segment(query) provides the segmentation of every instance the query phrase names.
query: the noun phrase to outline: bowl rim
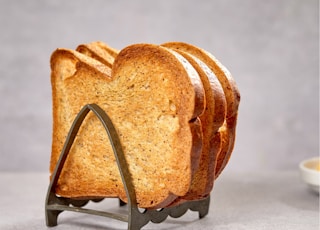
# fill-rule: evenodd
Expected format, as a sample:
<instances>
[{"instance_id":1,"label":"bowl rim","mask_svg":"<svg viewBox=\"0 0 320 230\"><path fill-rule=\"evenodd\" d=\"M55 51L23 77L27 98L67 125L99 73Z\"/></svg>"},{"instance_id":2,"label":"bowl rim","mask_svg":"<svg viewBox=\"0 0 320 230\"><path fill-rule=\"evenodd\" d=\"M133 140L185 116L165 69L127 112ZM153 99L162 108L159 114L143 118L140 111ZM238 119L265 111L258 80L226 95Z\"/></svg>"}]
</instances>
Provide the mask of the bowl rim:
<instances>
[{"instance_id":1,"label":"bowl rim","mask_svg":"<svg viewBox=\"0 0 320 230\"><path fill-rule=\"evenodd\" d=\"M319 174L320 172L320 171L318 171L314 169L309 168L305 166L306 163L316 161L320 161L320 157L314 157L312 158L306 159L300 162L299 164L299 168L304 171L306 171L310 173Z\"/></svg>"}]
</instances>

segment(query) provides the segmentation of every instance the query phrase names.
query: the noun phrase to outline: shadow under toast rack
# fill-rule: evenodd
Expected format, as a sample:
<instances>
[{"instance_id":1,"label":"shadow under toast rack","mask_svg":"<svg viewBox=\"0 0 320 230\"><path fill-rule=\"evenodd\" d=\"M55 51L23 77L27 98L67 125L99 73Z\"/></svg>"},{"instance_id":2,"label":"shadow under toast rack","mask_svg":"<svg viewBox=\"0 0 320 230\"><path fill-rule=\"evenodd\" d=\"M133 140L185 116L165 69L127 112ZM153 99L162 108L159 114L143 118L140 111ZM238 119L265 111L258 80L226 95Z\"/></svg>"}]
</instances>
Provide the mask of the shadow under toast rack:
<instances>
[{"instance_id":1,"label":"shadow under toast rack","mask_svg":"<svg viewBox=\"0 0 320 230\"><path fill-rule=\"evenodd\" d=\"M159 209L145 209L142 212L138 207L136 199L136 195L128 167L118 135L108 115L97 104L89 104L84 106L75 119L71 127L57 164L51 178L47 193L45 204L46 225L50 227L58 225L57 224L58 215L64 211L71 211L106 217L129 223L128 224L128 230L139 230L150 221L154 223L161 223L169 216L176 218L180 217L190 210L199 212L199 217L200 219L204 217L208 214L210 201L210 196L204 199L195 201L189 201L176 206ZM71 147L82 124L85 118L91 110L99 119L107 132L116 160L128 199L128 213L126 214L115 213L91 209L81 208L93 199L87 199L83 200L67 198L56 195L55 188ZM120 206L126 205L124 202L120 201ZM92 200L97 202L103 200L103 199Z\"/></svg>"}]
</instances>

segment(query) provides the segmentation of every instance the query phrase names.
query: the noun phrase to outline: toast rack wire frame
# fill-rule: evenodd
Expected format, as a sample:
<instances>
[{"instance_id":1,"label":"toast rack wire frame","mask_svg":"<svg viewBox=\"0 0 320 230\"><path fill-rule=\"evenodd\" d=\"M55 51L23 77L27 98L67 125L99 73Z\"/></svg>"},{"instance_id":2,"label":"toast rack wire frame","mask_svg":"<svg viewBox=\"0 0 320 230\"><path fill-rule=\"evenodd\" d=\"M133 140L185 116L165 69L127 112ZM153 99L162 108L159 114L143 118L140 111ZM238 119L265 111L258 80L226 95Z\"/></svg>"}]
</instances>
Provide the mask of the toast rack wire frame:
<instances>
[{"instance_id":1,"label":"toast rack wire frame","mask_svg":"<svg viewBox=\"0 0 320 230\"><path fill-rule=\"evenodd\" d=\"M161 223L169 216L176 218L180 217L186 213L188 209L199 212L199 217L200 219L204 217L208 214L210 201L210 196L204 199L195 201L189 201L176 206L158 209L144 209L144 211L139 210L136 199L136 195L129 170L118 135L108 115L97 104L86 104L78 114L73 123L68 134L67 138L49 184L45 204L46 225L50 227L58 225L57 224L58 215L64 211L71 211L106 217L129 223L128 224L128 230L139 230L150 221L154 223ZM128 200L128 214L122 214L83 208L82 207L90 201L98 202L104 199L86 199L82 200L62 197L55 194L55 188L71 147L81 126L82 123L87 115L91 110L99 119L107 132L116 160ZM120 200L120 206L127 205Z\"/></svg>"}]
</instances>

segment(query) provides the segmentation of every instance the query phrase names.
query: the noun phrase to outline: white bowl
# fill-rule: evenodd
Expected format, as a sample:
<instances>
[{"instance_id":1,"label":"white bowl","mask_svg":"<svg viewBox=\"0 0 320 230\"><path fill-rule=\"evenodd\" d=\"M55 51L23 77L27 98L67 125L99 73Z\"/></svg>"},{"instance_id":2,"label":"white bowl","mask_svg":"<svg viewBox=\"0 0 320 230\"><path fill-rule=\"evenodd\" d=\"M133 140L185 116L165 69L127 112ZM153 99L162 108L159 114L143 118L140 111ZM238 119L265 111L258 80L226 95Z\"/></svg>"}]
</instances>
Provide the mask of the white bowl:
<instances>
[{"instance_id":1,"label":"white bowl","mask_svg":"<svg viewBox=\"0 0 320 230\"><path fill-rule=\"evenodd\" d=\"M302 161L299 165L301 177L304 182L309 186L309 188L318 193L319 193L320 183L320 174L319 167L320 159L319 157L316 157Z\"/></svg>"}]
</instances>

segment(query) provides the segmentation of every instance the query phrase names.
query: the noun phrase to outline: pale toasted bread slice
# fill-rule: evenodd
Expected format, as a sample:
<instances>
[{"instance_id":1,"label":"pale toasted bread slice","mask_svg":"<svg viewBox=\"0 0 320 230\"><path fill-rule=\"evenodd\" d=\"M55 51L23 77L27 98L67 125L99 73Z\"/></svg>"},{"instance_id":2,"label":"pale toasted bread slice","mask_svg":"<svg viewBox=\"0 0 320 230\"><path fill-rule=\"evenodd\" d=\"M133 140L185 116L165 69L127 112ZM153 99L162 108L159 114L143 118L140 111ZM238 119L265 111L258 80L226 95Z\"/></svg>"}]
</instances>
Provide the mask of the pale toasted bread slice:
<instances>
[{"instance_id":1,"label":"pale toasted bread slice","mask_svg":"<svg viewBox=\"0 0 320 230\"><path fill-rule=\"evenodd\" d=\"M75 116L84 105L90 103L96 103L106 111L111 118L119 134L129 168L132 175L139 207L152 208L164 207L172 202L178 196L183 196L188 192L191 182L192 170L196 167L202 144L202 133L198 117L203 111L205 105L204 92L202 84L197 73L186 60L164 48L155 45L141 44L127 47L120 52L114 62L111 77L105 65L78 52L67 50L57 50L51 58L52 75L54 119L53 142L51 166L51 172L54 167L61 150L68 129ZM57 193L66 197L119 197L126 202L126 196L111 148L108 143L107 135L96 117L88 116L82 126L71 150L64 169L58 182Z\"/></svg>"},{"instance_id":2,"label":"pale toasted bread slice","mask_svg":"<svg viewBox=\"0 0 320 230\"><path fill-rule=\"evenodd\" d=\"M219 130L221 134L222 140L222 149L218 155L214 174L216 179L218 177L226 165L230 157L233 150L235 140L236 130L236 125L238 112L238 108L240 101L240 94L237 86L233 78L230 73L213 55L206 51L200 48L186 43L178 42L168 42L170 43L163 44L163 46L173 48L187 52L193 55L198 58L206 64L213 72L217 77L224 91L227 103L227 110L226 114L225 123Z\"/></svg>"},{"instance_id":3,"label":"pale toasted bread slice","mask_svg":"<svg viewBox=\"0 0 320 230\"><path fill-rule=\"evenodd\" d=\"M111 68L115 58L117 56L118 52L117 50L102 42L98 41L94 42L93 42L86 44L82 44L77 47L76 50L77 51L95 59L101 62Z\"/></svg>"}]
</instances>

